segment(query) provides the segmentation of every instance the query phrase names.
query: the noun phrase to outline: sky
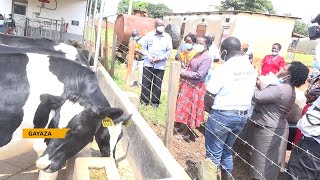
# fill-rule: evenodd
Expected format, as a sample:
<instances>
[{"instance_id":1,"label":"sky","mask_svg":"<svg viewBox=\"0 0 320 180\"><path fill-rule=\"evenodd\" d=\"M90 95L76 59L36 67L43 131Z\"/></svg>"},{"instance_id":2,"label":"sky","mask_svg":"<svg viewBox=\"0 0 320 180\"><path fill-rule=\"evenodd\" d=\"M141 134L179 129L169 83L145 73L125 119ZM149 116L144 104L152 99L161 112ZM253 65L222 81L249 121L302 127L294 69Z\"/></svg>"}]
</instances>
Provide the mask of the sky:
<instances>
[{"instance_id":1,"label":"sky","mask_svg":"<svg viewBox=\"0 0 320 180\"><path fill-rule=\"evenodd\" d=\"M290 13L294 16L302 18L307 24L313 16L313 18L318 14L320 14L320 0L271 0L275 9L276 9L278 15L279 14ZM215 10L214 6L220 4L220 0L139 0L141 1L145 1L155 3L163 3L167 5L169 7L175 12L186 12L191 11L189 12L202 11L211 11Z\"/></svg>"}]
</instances>

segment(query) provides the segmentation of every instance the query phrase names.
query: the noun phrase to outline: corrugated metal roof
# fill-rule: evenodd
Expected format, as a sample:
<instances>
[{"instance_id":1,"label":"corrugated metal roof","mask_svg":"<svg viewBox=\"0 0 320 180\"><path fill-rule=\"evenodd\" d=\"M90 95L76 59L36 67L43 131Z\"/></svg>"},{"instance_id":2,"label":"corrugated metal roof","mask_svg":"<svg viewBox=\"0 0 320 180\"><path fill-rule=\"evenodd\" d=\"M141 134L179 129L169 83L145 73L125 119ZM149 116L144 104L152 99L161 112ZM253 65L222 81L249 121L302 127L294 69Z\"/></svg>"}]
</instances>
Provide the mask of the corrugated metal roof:
<instances>
[{"instance_id":1,"label":"corrugated metal roof","mask_svg":"<svg viewBox=\"0 0 320 180\"><path fill-rule=\"evenodd\" d=\"M207 12L194 12L178 13L172 13L167 15L167 16L171 16L188 15L205 15L218 14L222 15L223 14L238 14L240 13L255 14L268 16L279 17L287 18L298 19L303 19L299 17L289 16L281 15L271 14L263 13L248 11L209 11Z\"/></svg>"}]
</instances>

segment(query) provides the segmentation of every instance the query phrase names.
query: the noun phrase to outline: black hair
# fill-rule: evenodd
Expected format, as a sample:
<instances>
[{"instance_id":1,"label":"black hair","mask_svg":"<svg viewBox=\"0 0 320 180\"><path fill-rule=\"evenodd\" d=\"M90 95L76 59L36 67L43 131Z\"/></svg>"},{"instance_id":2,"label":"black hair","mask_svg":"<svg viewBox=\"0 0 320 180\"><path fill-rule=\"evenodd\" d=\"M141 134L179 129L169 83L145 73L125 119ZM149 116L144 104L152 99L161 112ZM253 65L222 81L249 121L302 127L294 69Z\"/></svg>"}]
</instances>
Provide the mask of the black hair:
<instances>
[{"instance_id":1,"label":"black hair","mask_svg":"<svg viewBox=\"0 0 320 180\"><path fill-rule=\"evenodd\" d=\"M291 78L290 79L290 84L295 87L299 87L305 84L307 78L309 73L309 70L307 66L302 63L298 61L292 61L294 62L290 63L290 67L288 69L288 74L289 74Z\"/></svg>"},{"instance_id":2,"label":"black hair","mask_svg":"<svg viewBox=\"0 0 320 180\"><path fill-rule=\"evenodd\" d=\"M214 40L209 36L211 35L206 36L206 37L208 41L208 47L212 46Z\"/></svg>"},{"instance_id":3,"label":"black hair","mask_svg":"<svg viewBox=\"0 0 320 180\"><path fill-rule=\"evenodd\" d=\"M282 47L280 43L275 43L272 45L275 45L279 47L279 51L280 51Z\"/></svg>"},{"instance_id":4,"label":"black hair","mask_svg":"<svg viewBox=\"0 0 320 180\"><path fill-rule=\"evenodd\" d=\"M184 37L184 41L186 41L187 37L190 37L193 43L196 43L197 40L195 35L191 34L189 34Z\"/></svg>"},{"instance_id":5,"label":"black hair","mask_svg":"<svg viewBox=\"0 0 320 180\"><path fill-rule=\"evenodd\" d=\"M209 45L210 41L209 43L210 40L211 39L206 36L198 36L198 38L203 38L205 41L205 43L207 47L206 49L209 50L210 45L209 47Z\"/></svg>"}]
</instances>

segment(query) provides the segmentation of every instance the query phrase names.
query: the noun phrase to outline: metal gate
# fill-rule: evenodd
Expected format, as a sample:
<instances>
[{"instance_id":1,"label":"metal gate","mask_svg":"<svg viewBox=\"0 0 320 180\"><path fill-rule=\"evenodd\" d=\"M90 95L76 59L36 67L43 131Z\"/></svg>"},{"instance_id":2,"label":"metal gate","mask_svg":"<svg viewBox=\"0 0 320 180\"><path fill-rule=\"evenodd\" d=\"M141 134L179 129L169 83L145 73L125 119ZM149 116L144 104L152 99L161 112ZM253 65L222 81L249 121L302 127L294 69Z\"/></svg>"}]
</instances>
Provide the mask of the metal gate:
<instances>
[{"instance_id":1,"label":"metal gate","mask_svg":"<svg viewBox=\"0 0 320 180\"><path fill-rule=\"evenodd\" d=\"M16 34L20 36L37 37L43 37L54 40L54 41L63 42L66 30L66 24L64 20L63 19L59 20L46 18L42 18L38 17L39 18L32 19L28 18L24 19L21 19L16 22Z\"/></svg>"}]
</instances>

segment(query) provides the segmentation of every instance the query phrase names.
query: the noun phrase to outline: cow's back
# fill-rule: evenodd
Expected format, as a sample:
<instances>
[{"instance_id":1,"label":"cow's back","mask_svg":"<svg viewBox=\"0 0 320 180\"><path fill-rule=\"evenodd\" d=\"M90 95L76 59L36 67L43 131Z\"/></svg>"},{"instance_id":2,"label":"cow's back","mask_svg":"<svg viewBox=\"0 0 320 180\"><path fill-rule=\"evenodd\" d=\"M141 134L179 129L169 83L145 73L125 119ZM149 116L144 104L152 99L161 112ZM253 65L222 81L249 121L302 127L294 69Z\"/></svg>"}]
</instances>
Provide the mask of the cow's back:
<instances>
[{"instance_id":1,"label":"cow's back","mask_svg":"<svg viewBox=\"0 0 320 180\"><path fill-rule=\"evenodd\" d=\"M28 82L26 68L27 70L28 58L25 54L7 54L5 55L1 55L0 60L0 72L1 76L0 85L0 141L0 147L7 143L11 138L12 134L17 128L21 123L24 115L23 111L23 107L27 100L29 93L30 87Z\"/></svg>"}]
</instances>

